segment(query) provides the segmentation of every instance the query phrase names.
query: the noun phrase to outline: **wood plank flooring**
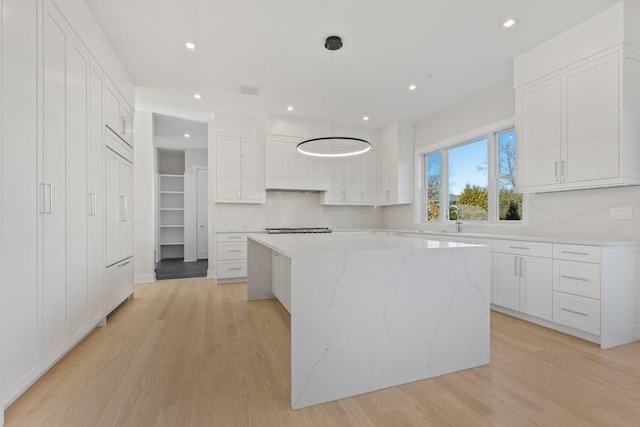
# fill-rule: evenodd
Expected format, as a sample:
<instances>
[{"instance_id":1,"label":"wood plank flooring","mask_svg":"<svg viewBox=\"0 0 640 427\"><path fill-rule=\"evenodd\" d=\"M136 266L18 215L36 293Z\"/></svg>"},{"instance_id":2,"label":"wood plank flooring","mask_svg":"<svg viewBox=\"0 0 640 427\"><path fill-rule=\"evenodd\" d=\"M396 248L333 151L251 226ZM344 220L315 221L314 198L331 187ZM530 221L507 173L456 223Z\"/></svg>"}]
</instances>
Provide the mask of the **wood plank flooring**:
<instances>
[{"instance_id":1,"label":"wood plank flooring","mask_svg":"<svg viewBox=\"0 0 640 427\"><path fill-rule=\"evenodd\" d=\"M5 426L279 426L636 426L640 425L640 342L604 351L594 344L493 312L491 320L491 365L295 411L290 409L290 371L289 316L276 300L247 302L245 284L215 285L208 279L183 279L136 286L135 299L127 302L110 317L106 327L97 329L6 410Z\"/></svg>"}]
</instances>

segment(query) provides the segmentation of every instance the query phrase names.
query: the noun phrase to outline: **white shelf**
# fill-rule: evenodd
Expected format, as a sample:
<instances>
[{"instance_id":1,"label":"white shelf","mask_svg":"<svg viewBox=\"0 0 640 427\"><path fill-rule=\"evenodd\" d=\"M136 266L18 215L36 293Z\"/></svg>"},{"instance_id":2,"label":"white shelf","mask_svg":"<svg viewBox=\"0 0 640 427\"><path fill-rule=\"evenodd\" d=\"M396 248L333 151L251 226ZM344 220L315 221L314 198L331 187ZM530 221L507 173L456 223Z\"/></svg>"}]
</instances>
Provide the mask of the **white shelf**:
<instances>
[{"instance_id":1,"label":"white shelf","mask_svg":"<svg viewBox=\"0 0 640 427\"><path fill-rule=\"evenodd\" d=\"M160 208L161 211L184 211L184 208Z\"/></svg>"},{"instance_id":2,"label":"white shelf","mask_svg":"<svg viewBox=\"0 0 640 427\"><path fill-rule=\"evenodd\" d=\"M161 245L159 246L169 246L184 245L184 242L163 242L159 244Z\"/></svg>"},{"instance_id":3,"label":"white shelf","mask_svg":"<svg viewBox=\"0 0 640 427\"><path fill-rule=\"evenodd\" d=\"M164 177L179 178L184 178L184 176L183 175L171 174L159 174L160 177Z\"/></svg>"},{"instance_id":4,"label":"white shelf","mask_svg":"<svg viewBox=\"0 0 640 427\"><path fill-rule=\"evenodd\" d=\"M184 191L160 191L160 194L184 194Z\"/></svg>"},{"instance_id":5,"label":"white shelf","mask_svg":"<svg viewBox=\"0 0 640 427\"><path fill-rule=\"evenodd\" d=\"M160 228L184 228L184 225L180 224L182 225L160 225Z\"/></svg>"}]
</instances>

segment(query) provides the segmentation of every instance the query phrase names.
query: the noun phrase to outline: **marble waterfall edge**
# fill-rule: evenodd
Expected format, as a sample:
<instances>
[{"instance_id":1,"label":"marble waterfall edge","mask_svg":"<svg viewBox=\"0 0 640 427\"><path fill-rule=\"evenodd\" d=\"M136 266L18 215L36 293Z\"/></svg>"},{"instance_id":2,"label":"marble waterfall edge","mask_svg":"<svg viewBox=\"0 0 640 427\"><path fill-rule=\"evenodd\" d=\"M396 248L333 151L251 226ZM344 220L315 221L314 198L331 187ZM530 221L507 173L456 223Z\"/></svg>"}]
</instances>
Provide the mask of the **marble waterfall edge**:
<instances>
[{"instance_id":1,"label":"marble waterfall edge","mask_svg":"<svg viewBox=\"0 0 640 427\"><path fill-rule=\"evenodd\" d=\"M483 365L489 364L490 256L487 246L458 245L439 248L326 252L295 255L291 260L291 351L292 409L300 408Z\"/></svg>"}]
</instances>

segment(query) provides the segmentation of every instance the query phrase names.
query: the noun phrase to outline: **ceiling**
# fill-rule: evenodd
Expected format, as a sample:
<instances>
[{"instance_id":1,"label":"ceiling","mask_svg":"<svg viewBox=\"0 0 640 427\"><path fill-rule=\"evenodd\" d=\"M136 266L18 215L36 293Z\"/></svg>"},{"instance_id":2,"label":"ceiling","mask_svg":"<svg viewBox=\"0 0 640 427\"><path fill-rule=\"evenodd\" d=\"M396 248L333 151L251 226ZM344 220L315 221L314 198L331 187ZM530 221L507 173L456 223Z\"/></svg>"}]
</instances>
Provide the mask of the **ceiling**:
<instances>
[{"instance_id":1,"label":"ceiling","mask_svg":"<svg viewBox=\"0 0 640 427\"><path fill-rule=\"evenodd\" d=\"M294 0L85 0L130 74L136 87L136 108L197 120L206 120L214 112L262 114L283 114L334 121L346 125L359 125L364 115L370 118L367 126L375 130L396 120L417 121L484 89L512 77L512 61L514 57L615 4L618 0ZM332 53L323 48L325 37L334 34L343 37L344 48ZM241 94L240 89L244 84L261 88L259 96ZM502 28L502 21L514 16L518 23L510 29ZM194 41L197 47L193 52L185 49L185 41ZM202 100L194 100L193 93L201 93ZM409 84L418 85L415 91L407 90ZM292 112L287 111L287 105L295 106Z\"/></svg>"}]
</instances>

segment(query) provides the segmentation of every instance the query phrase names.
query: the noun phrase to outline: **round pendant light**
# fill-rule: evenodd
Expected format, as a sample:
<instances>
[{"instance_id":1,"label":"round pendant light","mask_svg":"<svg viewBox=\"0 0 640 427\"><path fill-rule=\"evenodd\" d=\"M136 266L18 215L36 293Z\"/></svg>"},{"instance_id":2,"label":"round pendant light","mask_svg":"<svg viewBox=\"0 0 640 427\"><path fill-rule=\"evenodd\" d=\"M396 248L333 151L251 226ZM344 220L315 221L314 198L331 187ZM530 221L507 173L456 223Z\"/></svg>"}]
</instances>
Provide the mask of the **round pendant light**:
<instances>
[{"instance_id":1,"label":"round pendant light","mask_svg":"<svg viewBox=\"0 0 640 427\"><path fill-rule=\"evenodd\" d=\"M306 155L320 157L344 157L357 155L365 153L371 149L371 144L368 140L368 134L367 139L345 136L335 136L317 137L306 139L297 144L296 148L298 152ZM343 45L342 39L338 36L333 35L326 38L324 46L328 51L338 51Z\"/></svg>"}]
</instances>

